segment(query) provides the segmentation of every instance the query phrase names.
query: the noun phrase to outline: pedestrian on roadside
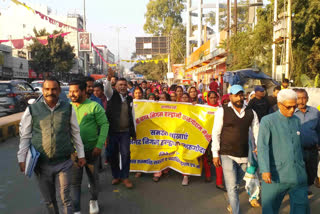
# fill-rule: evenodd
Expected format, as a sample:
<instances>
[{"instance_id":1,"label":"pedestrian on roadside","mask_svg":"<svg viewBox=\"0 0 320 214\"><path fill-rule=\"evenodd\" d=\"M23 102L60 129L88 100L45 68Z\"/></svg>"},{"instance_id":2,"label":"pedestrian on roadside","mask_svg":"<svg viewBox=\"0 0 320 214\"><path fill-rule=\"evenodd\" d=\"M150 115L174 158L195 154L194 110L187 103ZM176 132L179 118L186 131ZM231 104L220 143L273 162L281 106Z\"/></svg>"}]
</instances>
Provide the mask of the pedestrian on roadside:
<instances>
[{"instance_id":1,"label":"pedestrian on roadside","mask_svg":"<svg viewBox=\"0 0 320 214\"><path fill-rule=\"evenodd\" d=\"M141 100L143 99L142 95L143 97L143 92L141 88L141 86L140 88L139 86L135 88L134 93L133 99L137 100ZM140 172L136 172L135 175L136 178L138 178L142 176L142 173ZM134 109L133 112L134 114Z\"/></svg>"},{"instance_id":2,"label":"pedestrian on roadside","mask_svg":"<svg viewBox=\"0 0 320 214\"><path fill-rule=\"evenodd\" d=\"M147 95L146 91L147 93L147 81L143 80L141 84L141 87L143 91L143 96L145 100L147 96Z\"/></svg>"},{"instance_id":3,"label":"pedestrian on roadside","mask_svg":"<svg viewBox=\"0 0 320 214\"><path fill-rule=\"evenodd\" d=\"M159 97L159 101L170 101L170 95L168 93L164 92L160 94Z\"/></svg>"},{"instance_id":4,"label":"pedestrian on roadside","mask_svg":"<svg viewBox=\"0 0 320 214\"><path fill-rule=\"evenodd\" d=\"M307 181L307 177L301 144L301 127L299 118L294 115L297 103L297 93L290 89L282 89L277 96L279 111L273 113L262 118L260 125L259 136L257 145L259 170L262 175L262 212L265 214L278 214L284 196L288 193L290 197L290 213L295 214L305 214L310 213L309 203L307 194L308 190Z\"/></svg>"},{"instance_id":5,"label":"pedestrian on roadside","mask_svg":"<svg viewBox=\"0 0 320 214\"><path fill-rule=\"evenodd\" d=\"M25 173L26 157L29 148L31 144L40 154L35 170L35 172L40 190L42 194L48 213L60 213L69 214L73 213L72 200L70 193L71 185L72 165L71 154L76 147L78 162L78 167L83 167L86 163L83 144L80 135L80 131L75 112L69 103L59 99L59 94L61 93L60 82L54 78L50 77L44 81L42 89L43 97L39 102L31 105L25 110L20 123L20 141L18 155L18 160L21 172Z\"/></svg>"},{"instance_id":6,"label":"pedestrian on roadside","mask_svg":"<svg viewBox=\"0 0 320 214\"><path fill-rule=\"evenodd\" d=\"M281 90L281 86L276 86L275 88L274 86L273 93L272 95L267 97L268 102L271 108L273 108L273 106L277 105L277 95L280 91Z\"/></svg>"},{"instance_id":7,"label":"pedestrian on roadside","mask_svg":"<svg viewBox=\"0 0 320 214\"><path fill-rule=\"evenodd\" d=\"M95 96L101 100L103 108L105 108L104 109L106 113L107 105L107 99L105 95L104 94L104 88L102 83L98 82L97 81L94 85L94 90L93 92L94 96ZM108 165L108 159L107 155L108 153L107 151L108 137L104 145L105 149L105 154L104 152L105 158L105 160L104 165ZM103 170L102 157L100 157L99 163L99 167L100 173Z\"/></svg>"},{"instance_id":8,"label":"pedestrian on roadside","mask_svg":"<svg viewBox=\"0 0 320 214\"><path fill-rule=\"evenodd\" d=\"M189 103L191 103L191 101L189 93L185 92L184 92L182 96L181 95L181 99L180 102ZM189 185L189 176L185 174L181 174L183 175L182 185L185 186Z\"/></svg>"},{"instance_id":9,"label":"pedestrian on roadside","mask_svg":"<svg viewBox=\"0 0 320 214\"><path fill-rule=\"evenodd\" d=\"M105 111L106 111L107 107L107 98L104 94L104 88L102 83L95 83L94 86L93 95L101 100L102 105Z\"/></svg>"},{"instance_id":10,"label":"pedestrian on roadside","mask_svg":"<svg viewBox=\"0 0 320 214\"><path fill-rule=\"evenodd\" d=\"M255 92L255 96L252 100L251 97L247 107L249 109L253 109L256 113L258 117L259 121L261 121L262 117L263 117L268 114L269 114L270 106L270 105L268 102L268 101L265 96L265 89L261 86L256 86L254 92Z\"/></svg>"},{"instance_id":11,"label":"pedestrian on roadside","mask_svg":"<svg viewBox=\"0 0 320 214\"><path fill-rule=\"evenodd\" d=\"M152 89L151 88L147 88L146 90L144 99L148 99L149 94L152 93Z\"/></svg>"},{"instance_id":12,"label":"pedestrian on roadside","mask_svg":"<svg viewBox=\"0 0 320 214\"><path fill-rule=\"evenodd\" d=\"M157 172L153 174L153 178L152 178L154 182L159 182L161 177L163 174L167 175L169 173L170 169L171 168L167 168L159 172ZM160 94L159 101L170 101L170 95L164 92L165 93Z\"/></svg>"},{"instance_id":13,"label":"pedestrian on roadside","mask_svg":"<svg viewBox=\"0 0 320 214\"><path fill-rule=\"evenodd\" d=\"M155 100L159 100L159 90L157 89L155 89L153 93L155 96Z\"/></svg>"},{"instance_id":14,"label":"pedestrian on roadside","mask_svg":"<svg viewBox=\"0 0 320 214\"><path fill-rule=\"evenodd\" d=\"M226 94L222 96L221 101L222 106L227 106L230 101L230 97L229 94Z\"/></svg>"},{"instance_id":15,"label":"pedestrian on roadside","mask_svg":"<svg viewBox=\"0 0 320 214\"><path fill-rule=\"evenodd\" d=\"M169 87L166 86L162 87L162 88L161 92L164 93L168 93L168 88Z\"/></svg>"},{"instance_id":16,"label":"pedestrian on roadside","mask_svg":"<svg viewBox=\"0 0 320 214\"><path fill-rule=\"evenodd\" d=\"M177 101L177 97L175 92L173 91L171 92L170 93L170 101L175 102Z\"/></svg>"},{"instance_id":17,"label":"pedestrian on roadside","mask_svg":"<svg viewBox=\"0 0 320 214\"><path fill-rule=\"evenodd\" d=\"M180 102L192 103L191 102L189 93L185 92L184 92L181 97Z\"/></svg>"},{"instance_id":18,"label":"pedestrian on roadside","mask_svg":"<svg viewBox=\"0 0 320 214\"><path fill-rule=\"evenodd\" d=\"M87 99L86 92L86 83L82 81L73 81L69 83L69 96L72 102L73 109L76 111L77 119L80 129L80 133L84 146L86 162L85 168L88 179L90 185L89 190L91 195L89 205L90 213L98 213L99 211L98 199L99 189L99 162L102 149L108 134L109 125L105 111L98 103ZM72 169L72 194L74 206L74 213L80 213L81 207L81 186L83 175L83 168L79 168L77 165L78 160L75 152L72 157L74 163Z\"/></svg>"},{"instance_id":19,"label":"pedestrian on roadside","mask_svg":"<svg viewBox=\"0 0 320 214\"><path fill-rule=\"evenodd\" d=\"M215 78L214 77L209 85L209 90L212 91L216 91L218 93L219 86L218 83L217 83Z\"/></svg>"},{"instance_id":20,"label":"pedestrian on roadside","mask_svg":"<svg viewBox=\"0 0 320 214\"><path fill-rule=\"evenodd\" d=\"M318 149L320 146L320 112L315 108L311 106L307 105L309 99L307 91L304 89L296 89L297 97L297 104L298 108L295 111L294 115L300 119L301 127L301 139L303 156L305 164L308 181L308 185L309 187L314 184L315 180L317 177L318 155ZM313 194L309 188L308 195Z\"/></svg>"},{"instance_id":21,"label":"pedestrian on roadside","mask_svg":"<svg viewBox=\"0 0 320 214\"><path fill-rule=\"evenodd\" d=\"M93 93L94 91L94 84L95 80L91 77L86 77L85 80L87 86L86 90L86 94L87 98L98 103L99 104L103 107L104 107L102 103L100 98L96 97Z\"/></svg>"},{"instance_id":22,"label":"pedestrian on roadside","mask_svg":"<svg viewBox=\"0 0 320 214\"><path fill-rule=\"evenodd\" d=\"M133 99L138 99L139 100L143 99L143 91L141 87L138 86L134 89L133 94Z\"/></svg>"},{"instance_id":23,"label":"pedestrian on roadside","mask_svg":"<svg viewBox=\"0 0 320 214\"><path fill-rule=\"evenodd\" d=\"M233 213L236 214L240 213L239 192L239 185L242 180L247 168L249 144L249 128L251 127L254 138L257 139L259 127L258 117L254 111L250 109L246 109L244 105L244 90L242 86L238 85L233 85L230 89L230 101L227 106L224 106L218 109L215 114L214 123L212 133L212 146L213 162L216 168L222 166L227 191L230 204L227 209Z\"/></svg>"},{"instance_id":24,"label":"pedestrian on roadside","mask_svg":"<svg viewBox=\"0 0 320 214\"><path fill-rule=\"evenodd\" d=\"M201 94L203 92L204 86L201 79L200 79L199 83L200 81L198 88Z\"/></svg>"},{"instance_id":25,"label":"pedestrian on roadside","mask_svg":"<svg viewBox=\"0 0 320 214\"><path fill-rule=\"evenodd\" d=\"M132 113L133 103L133 98L127 94L127 80L123 78L119 79L116 85L116 89L112 89L110 82L113 73L109 71L105 85L105 93L108 99L108 106L107 113L110 124L110 128L109 132L110 136L110 140L111 156L110 161L112 173L113 178L112 183L114 185L118 184L122 181L124 185L128 188L132 188L133 186L132 182L129 180L130 160L130 137L132 140L136 140L136 134L134 124L134 118ZM121 166L118 164L121 163Z\"/></svg>"},{"instance_id":26,"label":"pedestrian on roadside","mask_svg":"<svg viewBox=\"0 0 320 214\"><path fill-rule=\"evenodd\" d=\"M119 78L115 76L114 75L111 79L111 85L112 89L115 89L116 84ZM112 72L112 71L111 70L111 72Z\"/></svg>"},{"instance_id":27,"label":"pedestrian on roadside","mask_svg":"<svg viewBox=\"0 0 320 214\"><path fill-rule=\"evenodd\" d=\"M150 100L151 100L155 101L156 99L156 97L154 93L150 93L150 95L149 93L147 99Z\"/></svg>"},{"instance_id":28,"label":"pedestrian on roadside","mask_svg":"<svg viewBox=\"0 0 320 214\"><path fill-rule=\"evenodd\" d=\"M176 101L179 102L180 102L182 96L184 92L184 91L182 86L177 86L175 89L176 97L177 97Z\"/></svg>"},{"instance_id":29,"label":"pedestrian on roadside","mask_svg":"<svg viewBox=\"0 0 320 214\"><path fill-rule=\"evenodd\" d=\"M188 91L190 98L191 102L194 104L204 104L204 101L200 98L198 98L198 92L196 88L197 87L191 86L188 90Z\"/></svg>"},{"instance_id":30,"label":"pedestrian on roadside","mask_svg":"<svg viewBox=\"0 0 320 214\"><path fill-rule=\"evenodd\" d=\"M211 182L211 166L213 165L212 161L213 157L212 154L211 149L210 149L212 145L212 141L210 141L210 142L207 149L205 154L203 156L203 163L205 171L205 181L207 182ZM226 191L225 187L223 184L223 173L222 166L218 166L220 167L215 167L216 175L216 188L223 191ZM217 92L213 91L209 91L208 94L207 101L207 105L214 107L220 107L219 100L219 96Z\"/></svg>"},{"instance_id":31,"label":"pedestrian on roadside","mask_svg":"<svg viewBox=\"0 0 320 214\"><path fill-rule=\"evenodd\" d=\"M289 79L285 79L287 78L283 79L282 83L281 84L281 90L284 89L288 89L289 87Z\"/></svg>"},{"instance_id":32,"label":"pedestrian on roadside","mask_svg":"<svg viewBox=\"0 0 320 214\"><path fill-rule=\"evenodd\" d=\"M133 82L132 81L128 81L128 92L130 96L133 96L134 86L133 87Z\"/></svg>"},{"instance_id":33,"label":"pedestrian on roadside","mask_svg":"<svg viewBox=\"0 0 320 214\"><path fill-rule=\"evenodd\" d=\"M178 85L174 84L170 86L169 91L170 93L175 92L177 86Z\"/></svg>"}]
</instances>

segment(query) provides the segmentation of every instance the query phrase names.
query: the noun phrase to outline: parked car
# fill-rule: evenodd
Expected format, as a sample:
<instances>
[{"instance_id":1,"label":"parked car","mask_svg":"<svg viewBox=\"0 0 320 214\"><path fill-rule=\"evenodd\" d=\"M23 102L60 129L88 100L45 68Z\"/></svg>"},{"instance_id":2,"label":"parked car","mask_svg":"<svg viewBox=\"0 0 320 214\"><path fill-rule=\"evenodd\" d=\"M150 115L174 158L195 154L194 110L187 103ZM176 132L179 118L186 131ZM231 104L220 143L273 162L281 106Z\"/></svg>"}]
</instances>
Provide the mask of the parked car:
<instances>
[{"instance_id":1,"label":"parked car","mask_svg":"<svg viewBox=\"0 0 320 214\"><path fill-rule=\"evenodd\" d=\"M44 80L34 80L36 81L32 81L31 84L34 89L39 89L40 92L42 89L43 84Z\"/></svg>"},{"instance_id":2,"label":"parked car","mask_svg":"<svg viewBox=\"0 0 320 214\"><path fill-rule=\"evenodd\" d=\"M59 96L59 99L70 103L71 101L68 94L69 94L69 86L61 86L61 92ZM28 103L28 104L32 104L38 102L43 98L43 94L42 94L36 99L30 99Z\"/></svg>"},{"instance_id":3,"label":"parked car","mask_svg":"<svg viewBox=\"0 0 320 214\"><path fill-rule=\"evenodd\" d=\"M0 113L13 114L11 113L21 112L25 110L25 109L28 105L28 100L31 99L36 99L40 95L37 90L33 88L30 84L25 81L21 80L11 80L7 81L0 81Z\"/></svg>"}]
</instances>

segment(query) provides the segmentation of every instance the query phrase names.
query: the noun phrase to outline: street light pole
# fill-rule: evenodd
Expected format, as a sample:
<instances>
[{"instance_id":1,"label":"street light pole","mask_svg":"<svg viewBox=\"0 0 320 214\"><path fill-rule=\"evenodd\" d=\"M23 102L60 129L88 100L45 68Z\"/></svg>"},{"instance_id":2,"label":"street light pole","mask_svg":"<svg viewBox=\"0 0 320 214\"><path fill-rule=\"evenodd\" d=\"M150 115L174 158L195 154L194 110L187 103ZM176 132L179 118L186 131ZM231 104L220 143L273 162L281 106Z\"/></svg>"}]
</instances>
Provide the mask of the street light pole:
<instances>
[{"instance_id":1,"label":"street light pole","mask_svg":"<svg viewBox=\"0 0 320 214\"><path fill-rule=\"evenodd\" d=\"M121 63L120 56L120 46L119 42L120 38L119 40L120 34L120 30L122 29L126 29L126 27L117 27L111 26L111 28L115 28L117 33L118 51L118 66L119 76L120 74L120 61Z\"/></svg>"},{"instance_id":2,"label":"street light pole","mask_svg":"<svg viewBox=\"0 0 320 214\"><path fill-rule=\"evenodd\" d=\"M86 16L85 7L86 3L85 5L85 0L83 0L83 9L84 7L83 12L83 28L85 32L86 30ZM84 56L84 71L86 77L88 74L87 58L87 52L83 52Z\"/></svg>"}]
</instances>

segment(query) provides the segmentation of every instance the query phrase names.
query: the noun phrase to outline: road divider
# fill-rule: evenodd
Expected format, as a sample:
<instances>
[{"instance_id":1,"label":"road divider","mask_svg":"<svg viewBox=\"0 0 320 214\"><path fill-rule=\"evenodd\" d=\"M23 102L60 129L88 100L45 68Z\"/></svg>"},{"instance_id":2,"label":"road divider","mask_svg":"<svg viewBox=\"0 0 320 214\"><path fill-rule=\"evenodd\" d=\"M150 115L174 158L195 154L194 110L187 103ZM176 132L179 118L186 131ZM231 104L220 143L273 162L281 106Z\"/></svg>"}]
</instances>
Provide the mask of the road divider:
<instances>
[{"instance_id":1,"label":"road divider","mask_svg":"<svg viewBox=\"0 0 320 214\"><path fill-rule=\"evenodd\" d=\"M18 113L0 118L0 141L2 142L11 137L17 136L19 133L19 125L23 112L19 113Z\"/></svg>"}]
</instances>

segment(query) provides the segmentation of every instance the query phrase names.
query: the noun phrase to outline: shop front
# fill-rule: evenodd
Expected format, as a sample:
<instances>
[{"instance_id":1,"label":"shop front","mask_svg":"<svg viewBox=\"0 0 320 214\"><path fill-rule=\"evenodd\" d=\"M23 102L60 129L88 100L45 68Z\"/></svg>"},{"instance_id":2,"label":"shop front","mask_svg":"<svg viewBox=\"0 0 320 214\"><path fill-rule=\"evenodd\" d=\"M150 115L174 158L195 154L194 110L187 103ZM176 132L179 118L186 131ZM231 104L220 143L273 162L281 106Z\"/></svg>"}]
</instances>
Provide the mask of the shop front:
<instances>
[{"instance_id":1,"label":"shop front","mask_svg":"<svg viewBox=\"0 0 320 214\"><path fill-rule=\"evenodd\" d=\"M224 49L218 48L215 41L212 38L205 43L188 57L186 59L186 66L185 75L192 76L192 80L198 83L202 80L202 82L207 89L213 79L218 79L222 87L223 83L223 76L226 71L226 61L227 53Z\"/></svg>"}]
</instances>

